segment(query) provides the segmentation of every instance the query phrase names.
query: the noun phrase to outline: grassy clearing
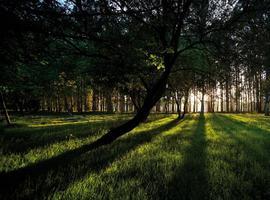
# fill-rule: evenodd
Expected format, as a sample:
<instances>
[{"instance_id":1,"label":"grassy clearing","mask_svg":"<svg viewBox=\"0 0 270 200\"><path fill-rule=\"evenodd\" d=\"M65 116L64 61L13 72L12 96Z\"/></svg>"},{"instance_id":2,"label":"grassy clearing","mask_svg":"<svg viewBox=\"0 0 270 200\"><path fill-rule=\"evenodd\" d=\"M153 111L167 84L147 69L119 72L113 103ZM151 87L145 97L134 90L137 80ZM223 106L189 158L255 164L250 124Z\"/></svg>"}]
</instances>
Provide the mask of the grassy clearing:
<instances>
[{"instance_id":1,"label":"grassy clearing","mask_svg":"<svg viewBox=\"0 0 270 200\"><path fill-rule=\"evenodd\" d=\"M84 144L88 143L94 140L99 136L105 133L108 128L118 125L131 116L127 115L115 116L111 115L93 115L89 116L76 116L70 117L59 116L61 117L53 116L30 116L22 118L15 118L16 123L18 123L17 128L7 129L1 134L0 139L1 146L0 149L1 156L0 161L1 164L0 171L9 171L29 165L39 161L47 159L69 150L77 148Z\"/></svg>"},{"instance_id":2,"label":"grassy clearing","mask_svg":"<svg viewBox=\"0 0 270 200\"><path fill-rule=\"evenodd\" d=\"M101 115L66 117L38 117L18 118L21 127L6 130L0 137L1 146L0 173L1 192L4 198L47 199L162 199L270 199L270 119L258 115L207 114L203 117L198 115L191 115L182 121L175 120L176 116L172 115L166 116L161 115L151 116L149 122L143 124L130 133L111 144L91 152L80 151L81 146L94 140L101 135L111 127L121 123L131 116L125 115Z\"/></svg>"}]
</instances>

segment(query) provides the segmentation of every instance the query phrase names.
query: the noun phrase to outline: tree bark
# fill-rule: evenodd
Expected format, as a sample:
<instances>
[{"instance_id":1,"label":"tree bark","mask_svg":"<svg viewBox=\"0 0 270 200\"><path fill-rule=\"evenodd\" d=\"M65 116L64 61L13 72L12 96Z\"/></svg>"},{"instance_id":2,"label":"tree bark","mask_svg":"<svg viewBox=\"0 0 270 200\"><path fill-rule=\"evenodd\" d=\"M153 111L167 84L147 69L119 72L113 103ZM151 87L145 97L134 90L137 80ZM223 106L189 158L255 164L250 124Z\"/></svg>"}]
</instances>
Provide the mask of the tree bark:
<instances>
[{"instance_id":1,"label":"tree bark","mask_svg":"<svg viewBox=\"0 0 270 200\"><path fill-rule=\"evenodd\" d=\"M84 96L83 100L84 98L83 102L84 100L84 112L88 112L89 108L88 103L88 92L86 82L84 78L83 90Z\"/></svg>"},{"instance_id":2,"label":"tree bark","mask_svg":"<svg viewBox=\"0 0 270 200\"><path fill-rule=\"evenodd\" d=\"M93 90L92 99L92 111L94 111L94 112L98 110L98 93L97 95L98 91L94 88Z\"/></svg>"},{"instance_id":3,"label":"tree bark","mask_svg":"<svg viewBox=\"0 0 270 200\"><path fill-rule=\"evenodd\" d=\"M159 100L156 104L156 112L160 112L161 110L160 106L160 102Z\"/></svg>"},{"instance_id":4,"label":"tree bark","mask_svg":"<svg viewBox=\"0 0 270 200\"><path fill-rule=\"evenodd\" d=\"M120 97L119 102L119 107L120 113L124 113L125 111L125 96L122 94L120 94L120 95L119 99Z\"/></svg>"},{"instance_id":5,"label":"tree bark","mask_svg":"<svg viewBox=\"0 0 270 200\"><path fill-rule=\"evenodd\" d=\"M270 116L270 111L269 106L270 108L269 103L270 105L270 94L268 94L270 93L266 94L265 101L265 116Z\"/></svg>"},{"instance_id":6,"label":"tree bark","mask_svg":"<svg viewBox=\"0 0 270 200\"><path fill-rule=\"evenodd\" d=\"M183 112L181 118L182 120L185 116L185 115L187 112L188 107L187 106L188 104L189 90L188 88L185 92L185 98Z\"/></svg>"},{"instance_id":7,"label":"tree bark","mask_svg":"<svg viewBox=\"0 0 270 200\"><path fill-rule=\"evenodd\" d=\"M220 104L221 108L220 111L223 112L224 112L223 107L224 102L223 104L224 99L222 98L224 98L223 95L223 83L220 84L221 98L221 106Z\"/></svg>"},{"instance_id":8,"label":"tree bark","mask_svg":"<svg viewBox=\"0 0 270 200\"><path fill-rule=\"evenodd\" d=\"M265 107L264 105L265 109L264 107L265 112L265 116L270 116L270 91L269 87L270 81L270 67L267 67L266 70L266 83L268 87L265 88Z\"/></svg>"},{"instance_id":9,"label":"tree bark","mask_svg":"<svg viewBox=\"0 0 270 200\"><path fill-rule=\"evenodd\" d=\"M138 109L139 111L142 105L141 104L142 97L141 99L141 91L137 89L132 90L129 94L130 98L130 99L132 103L135 110L133 111L138 112Z\"/></svg>"},{"instance_id":10,"label":"tree bark","mask_svg":"<svg viewBox=\"0 0 270 200\"><path fill-rule=\"evenodd\" d=\"M199 113L204 114L204 100L205 92L204 87L202 93L201 107L201 112Z\"/></svg>"},{"instance_id":11,"label":"tree bark","mask_svg":"<svg viewBox=\"0 0 270 200\"><path fill-rule=\"evenodd\" d=\"M240 108L239 105L240 97L239 82L239 70L237 67L235 77L235 112L238 113L239 113Z\"/></svg>"},{"instance_id":12,"label":"tree bark","mask_svg":"<svg viewBox=\"0 0 270 200\"><path fill-rule=\"evenodd\" d=\"M172 111L171 109L172 113L175 113L175 98L172 98ZM174 93L174 95L175 95L175 94Z\"/></svg>"},{"instance_id":13,"label":"tree bark","mask_svg":"<svg viewBox=\"0 0 270 200\"><path fill-rule=\"evenodd\" d=\"M141 108L132 119L123 124L118 127L111 129L108 133L104 135L99 139L91 145L98 144L98 146L105 145L110 143L117 139L119 137L132 130L139 125L139 124L144 122L147 118L150 112L153 107L162 96L165 91L169 75L171 71L172 66L168 66L161 76L154 85L150 91L148 91L143 104Z\"/></svg>"},{"instance_id":14,"label":"tree bark","mask_svg":"<svg viewBox=\"0 0 270 200\"><path fill-rule=\"evenodd\" d=\"M181 119L181 103L182 97L179 98L178 96L177 99L175 97L175 101L177 108L178 119Z\"/></svg>"},{"instance_id":15,"label":"tree bark","mask_svg":"<svg viewBox=\"0 0 270 200\"><path fill-rule=\"evenodd\" d=\"M4 98L2 91L0 91L1 105L3 110L3 114L5 118L7 125L11 125L10 117L9 116L6 106Z\"/></svg>"},{"instance_id":16,"label":"tree bark","mask_svg":"<svg viewBox=\"0 0 270 200\"><path fill-rule=\"evenodd\" d=\"M194 87L194 91L193 102L193 113L197 112L196 111L196 90Z\"/></svg>"},{"instance_id":17,"label":"tree bark","mask_svg":"<svg viewBox=\"0 0 270 200\"><path fill-rule=\"evenodd\" d=\"M226 112L229 112L230 111L229 100L229 83L227 78L226 81Z\"/></svg>"},{"instance_id":18,"label":"tree bark","mask_svg":"<svg viewBox=\"0 0 270 200\"><path fill-rule=\"evenodd\" d=\"M256 93L255 91L256 95L256 110L259 114L261 111L260 102L259 87L259 82L258 75L256 72L255 77L255 83Z\"/></svg>"},{"instance_id":19,"label":"tree bark","mask_svg":"<svg viewBox=\"0 0 270 200\"><path fill-rule=\"evenodd\" d=\"M107 91L106 94L106 104L107 112L108 112L112 113L113 111L112 95L113 94L109 91Z\"/></svg>"}]
</instances>

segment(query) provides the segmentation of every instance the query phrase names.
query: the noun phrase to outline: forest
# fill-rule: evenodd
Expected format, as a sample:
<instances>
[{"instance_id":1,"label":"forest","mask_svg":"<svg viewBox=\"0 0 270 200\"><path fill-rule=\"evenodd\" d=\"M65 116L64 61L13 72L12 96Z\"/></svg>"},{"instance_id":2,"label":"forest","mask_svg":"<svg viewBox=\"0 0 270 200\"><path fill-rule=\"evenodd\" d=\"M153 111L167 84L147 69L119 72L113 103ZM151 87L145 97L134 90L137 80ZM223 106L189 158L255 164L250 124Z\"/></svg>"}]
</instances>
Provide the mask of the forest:
<instances>
[{"instance_id":1,"label":"forest","mask_svg":"<svg viewBox=\"0 0 270 200\"><path fill-rule=\"evenodd\" d=\"M0 0L0 165L0 199L166 199L270 199L270 0Z\"/></svg>"}]
</instances>

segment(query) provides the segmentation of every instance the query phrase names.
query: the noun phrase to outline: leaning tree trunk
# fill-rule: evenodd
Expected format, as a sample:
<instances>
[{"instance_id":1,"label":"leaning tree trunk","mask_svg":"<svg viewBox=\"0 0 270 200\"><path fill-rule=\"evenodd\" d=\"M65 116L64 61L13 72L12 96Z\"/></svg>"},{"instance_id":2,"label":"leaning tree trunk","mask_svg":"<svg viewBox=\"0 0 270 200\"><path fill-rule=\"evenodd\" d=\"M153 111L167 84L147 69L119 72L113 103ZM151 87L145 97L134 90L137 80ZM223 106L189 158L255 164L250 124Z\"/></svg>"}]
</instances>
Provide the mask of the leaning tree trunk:
<instances>
[{"instance_id":1,"label":"leaning tree trunk","mask_svg":"<svg viewBox=\"0 0 270 200\"><path fill-rule=\"evenodd\" d=\"M100 146L108 144L112 142L121 136L137 127L139 124L144 122L147 118L150 112L153 107L158 101L162 96L165 91L169 75L171 71L172 66L171 66L167 68L166 69L161 76L156 82L152 88L147 94L144 101L143 105L133 118L125 123L117 127L112 129L107 133L93 143L85 146L85 150L91 150Z\"/></svg>"},{"instance_id":2,"label":"leaning tree trunk","mask_svg":"<svg viewBox=\"0 0 270 200\"><path fill-rule=\"evenodd\" d=\"M135 90L131 91L129 95L132 103L135 109L135 112L138 112L140 109L142 105L141 104L141 99L142 99L140 94L140 90Z\"/></svg>"},{"instance_id":3,"label":"leaning tree trunk","mask_svg":"<svg viewBox=\"0 0 270 200\"><path fill-rule=\"evenodd\" d=\"M4 99L3 93L0 91L0 93L1 105L3 110L3 114L5 118L7 125L11 125L10 117L9 116L6 106Z\"/></svg>"}]
</instances>

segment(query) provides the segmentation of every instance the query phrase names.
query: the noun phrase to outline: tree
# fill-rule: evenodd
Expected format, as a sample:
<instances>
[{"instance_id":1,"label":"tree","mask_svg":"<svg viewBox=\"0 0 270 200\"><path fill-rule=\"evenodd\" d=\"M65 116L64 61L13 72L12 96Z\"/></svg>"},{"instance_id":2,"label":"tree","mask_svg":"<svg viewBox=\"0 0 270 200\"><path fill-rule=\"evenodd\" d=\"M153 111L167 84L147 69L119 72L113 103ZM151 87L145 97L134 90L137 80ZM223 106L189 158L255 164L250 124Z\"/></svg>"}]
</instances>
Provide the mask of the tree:
<instances>
[{"instance_id":1,"label":"tree","mask_svg":"<svg viewBox=\"0 0 270 200\"><path fill-rule=\"evenodd\" d=\"M5 29L13 33L12 38L7 34L3 35L10 41L20 38L16 44L1 44L2 48L6 47L10 50L20 45L21 40L31 44L31 51L36 62L41 60L41 55L51 61L46 66L56 63L50 58L54 52L61 52L59 58L64 58L61 64L69 60L65 56L73 58L72 62L76 66L76 59L80 60L79 66L85 66L81 62L90 64L82 71L77 67L79 74L87 72L92 82L92 86L96 85L111 89L120 85L126 89L131 84L140 86L143 100L134 101L137 106L137 112L133 118L119 127L114 128L91 145L86 148L90 149L100 145L108 144L145 121L154 105L158 102L165 92L170 77L179 62L179 71L187 70L193 75L194 69L190 66L183 67L182 55L191 50L204 48L203 52L213 48L217 35L225 35L233 29L238 22L257 10L257 6L263 6L265 2L258 4L254 1L236 1L232 0L228 1L183 0L175 1L170 0L154 1L145 1L141 0L135 1L114 0L108 1L68 1L64 2L52 1L29 1L15 3L14 11L14 1L5 2L1 7L6 17L12 16L12 27L5 23ZM72 79L77 80L77 110L81 110L82 98L81 100L82 77L78 76ZM37 63L26 57L27 53L20 53L21 60L16 57L16 61L33 66ZM186 80L180 82L183 89L185 98L184 109L185 114L188 101L188 96L190 87L185 85ZM55 107L60 110L60 90L53 95ZM68 69L56 71L53 81L59 88L59 75ZM5 51L5 59L10 61L10 51ZM17 31L23 33L23 38L17 37ZM44 47L48 51L39 51ZM109 100L107 107L111 109ZM42 63L36 66L42 67ZM24 48L17 48L23 51ZM110 99L109 94L106 99ZM137 80L141 81L137 84Z\"/></svg>"}]
</instances>

